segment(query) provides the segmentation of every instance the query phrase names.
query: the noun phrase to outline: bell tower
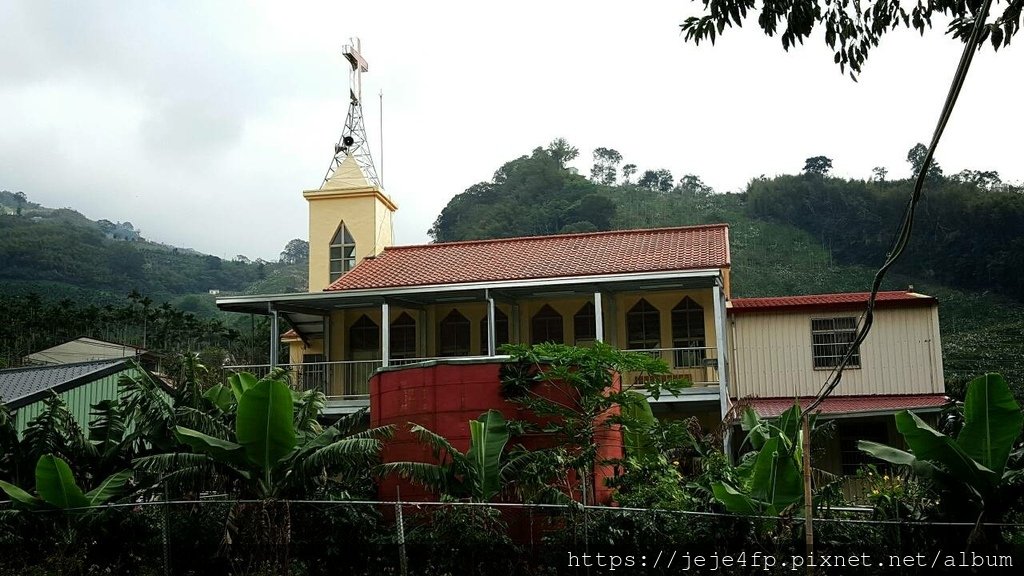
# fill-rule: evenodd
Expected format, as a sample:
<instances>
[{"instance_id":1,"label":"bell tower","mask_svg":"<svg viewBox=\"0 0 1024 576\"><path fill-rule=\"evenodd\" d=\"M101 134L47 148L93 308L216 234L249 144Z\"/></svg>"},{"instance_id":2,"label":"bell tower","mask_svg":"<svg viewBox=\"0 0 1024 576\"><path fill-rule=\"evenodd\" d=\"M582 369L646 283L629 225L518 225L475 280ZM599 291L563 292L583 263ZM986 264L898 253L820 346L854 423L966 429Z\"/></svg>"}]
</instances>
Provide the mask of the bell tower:
<instances>
[{"instance_id":1,"label":"bell tower","mask_svg":"<svg viewBox=\"0 0 1024 576\"><path fill-rule=\"evenodd\" d=\"M343 53L350 65L350 100L346 121L327 172L320 187L303 193L309 205L309 291L320 292L367 257L376 255L393 242L392 218L397 207L381 187L367 140L361 104L361 74L368 71L368 65L361 52L361 44L357 38L344 47Z\"/></svg>"}]
</instances>

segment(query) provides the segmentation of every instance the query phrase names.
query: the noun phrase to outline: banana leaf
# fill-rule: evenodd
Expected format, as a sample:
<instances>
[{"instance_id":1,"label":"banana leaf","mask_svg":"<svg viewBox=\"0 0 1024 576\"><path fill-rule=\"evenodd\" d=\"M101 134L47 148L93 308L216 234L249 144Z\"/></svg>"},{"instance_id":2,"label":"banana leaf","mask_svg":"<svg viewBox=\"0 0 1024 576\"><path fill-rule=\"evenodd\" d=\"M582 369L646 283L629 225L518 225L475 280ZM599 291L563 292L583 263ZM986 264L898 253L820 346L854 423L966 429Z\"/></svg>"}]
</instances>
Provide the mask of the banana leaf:
<instances>
[{"instance_id":1,"label":"banana leaf","mask_svg":"<svg viewBox=\"0 0 1024 576\"><path fill-rule=\"evenodd\" d=\"M290 388L282 382L274 380L261 380L243 393L238 405L236 421L236 435L238 443L245 448L245 453L250 462L266 471L291 454L297 444L297 439L294 424L294 407Z\"/></svg>"},{"instance_id":2,"label":"banana leaf","mask_svg":"<svg viewBox=\"0 0 1024 576\"><path fill-rule=\"evenodd\" d=\"M1005 380L999 375L990 373L975 379L969 383L964 404L964 425L957 439L956 443L965 454L995 474L996 478L1002 477L1010 452L1016 440L1020 435L1024 417Z\"/></svg>"},{"instance_id":3,"label":"banana leaf","mask_svg":"<svg viewBox=\"0 0 1024 576\"><path fill-rule=\"evenodd\" d=\"M504 448L509 439L509 431L505 420L501 413L495 410L489 410L476 419L470 422L471 445L466 455L473 469L473 492L480 501L489 501L497 495L501 488L501 456Z\"/></svg>"}]
</instances>

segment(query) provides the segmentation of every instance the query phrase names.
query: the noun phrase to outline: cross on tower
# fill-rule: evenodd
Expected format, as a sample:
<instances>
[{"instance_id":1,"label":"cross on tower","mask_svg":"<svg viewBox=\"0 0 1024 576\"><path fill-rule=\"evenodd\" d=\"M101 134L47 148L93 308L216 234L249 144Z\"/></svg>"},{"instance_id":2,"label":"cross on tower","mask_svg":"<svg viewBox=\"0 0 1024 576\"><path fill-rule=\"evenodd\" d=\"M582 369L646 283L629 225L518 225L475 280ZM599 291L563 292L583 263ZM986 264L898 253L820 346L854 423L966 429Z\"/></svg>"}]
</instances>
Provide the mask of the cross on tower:
<instances>
[{"instance_id":1,"label":"cross on tower","mask_svg":"<svg viewBox=\"0 0 1024 576\"><path fill-rule=\"evenodd\" d=\"M368 181L379 187L380 184L367 140L361 104L361 74L368 71L368 64L361 52L361 41L356 38L342 48L342 53L350 64L350 102L345 124L340 137L334 149L334 155L323 181L325 185L340 165L349 154L356 160Z\"/></svg>"},{"instance_id":2,"label":"cross on tower","mask_svg":"<svg viewBox=\"0 0 1024 576\"><path fill-rule=\"evenodd\" d=\"M352 44L343 46L342 52L351 65L350 80L350 93L352 101L357 104L361 102L361 74L368 71L368 64L361 54L361 42L360 38L350 39Z\"/></svg>"}]
</instances>

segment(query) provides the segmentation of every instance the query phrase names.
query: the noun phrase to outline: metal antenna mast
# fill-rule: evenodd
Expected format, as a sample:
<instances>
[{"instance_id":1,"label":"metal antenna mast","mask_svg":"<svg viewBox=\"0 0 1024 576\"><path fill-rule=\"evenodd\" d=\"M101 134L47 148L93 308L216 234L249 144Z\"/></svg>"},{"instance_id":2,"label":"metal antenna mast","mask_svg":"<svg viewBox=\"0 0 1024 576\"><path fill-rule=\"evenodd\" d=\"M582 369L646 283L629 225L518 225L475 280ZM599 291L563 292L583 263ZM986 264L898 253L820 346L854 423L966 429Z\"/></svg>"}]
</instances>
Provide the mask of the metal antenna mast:
<instances>
[{"instance_id":1,"label":"metal antenna mast","mask_svg":"<svg viewBox=\"0 0 1024 576\"><path fill-rule=\"evenodd\" d=\"M368 71L368 64L361 52L361 41L356 38L342 48L342 52L350 64L350 102L345 124L340 137L334 149L334 155L323 181L327 182L347 155L352 155L369 181L376 186L381 187L374 164L366 134L361 103L361 74Z\"/></svg>"}]
</instances>

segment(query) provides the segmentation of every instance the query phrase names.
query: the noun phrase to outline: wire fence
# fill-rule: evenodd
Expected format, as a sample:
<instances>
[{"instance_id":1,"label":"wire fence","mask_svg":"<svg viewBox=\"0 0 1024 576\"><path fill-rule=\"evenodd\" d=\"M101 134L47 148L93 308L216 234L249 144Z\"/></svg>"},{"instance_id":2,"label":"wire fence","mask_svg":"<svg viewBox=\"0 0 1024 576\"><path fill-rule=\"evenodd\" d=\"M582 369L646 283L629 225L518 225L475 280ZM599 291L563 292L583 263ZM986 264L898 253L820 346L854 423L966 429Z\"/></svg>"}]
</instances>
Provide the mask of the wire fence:
<instances>
[{"instance_id":1,"label":"wire fence","mask_svg":"<svg viewBox=\"0 0 1024 576\"><path fill-rule=\"evenodd\" d=\"M439 576L449 574L677 574L682 573L753 574L806 572L809 563L817 574L1009 573L1024 564L1024 523L937 522L880 518L857 508L821 510L815 520L815 558L803 557L803 518L796 516L734 515L708 511L502 503L275 500L270 501L205 498L194 500L136 502L67 511L36 511L0 510L0 574L111 574L174 575L238 574L364 575L379 574Z\"/></svg>"}]
</instances>

